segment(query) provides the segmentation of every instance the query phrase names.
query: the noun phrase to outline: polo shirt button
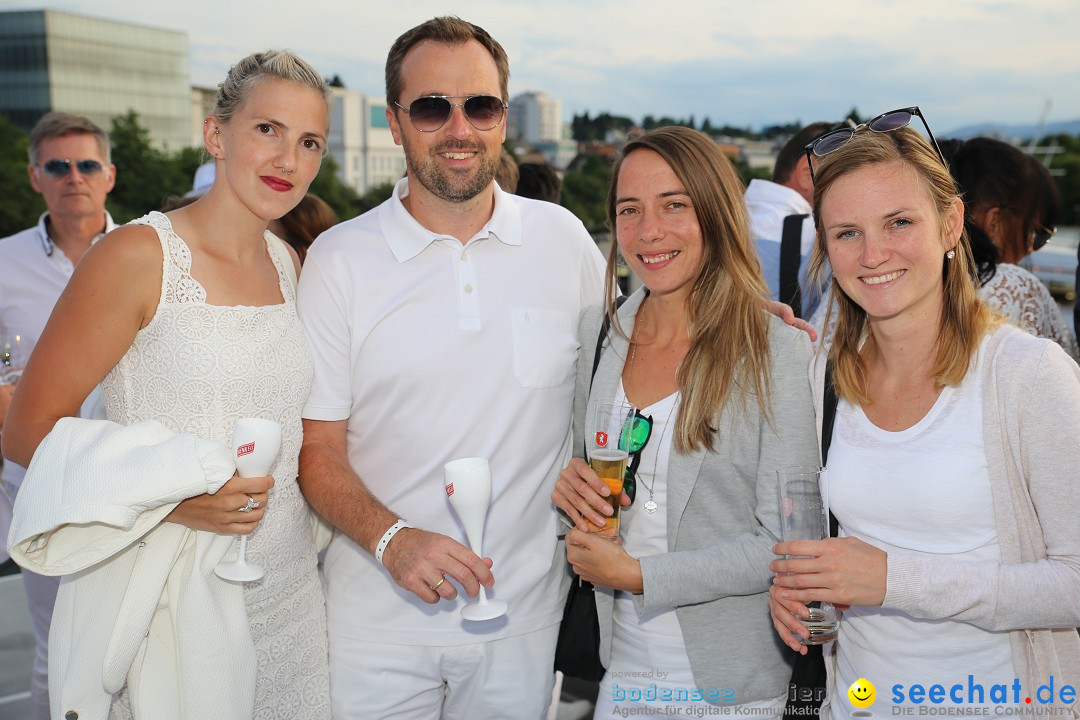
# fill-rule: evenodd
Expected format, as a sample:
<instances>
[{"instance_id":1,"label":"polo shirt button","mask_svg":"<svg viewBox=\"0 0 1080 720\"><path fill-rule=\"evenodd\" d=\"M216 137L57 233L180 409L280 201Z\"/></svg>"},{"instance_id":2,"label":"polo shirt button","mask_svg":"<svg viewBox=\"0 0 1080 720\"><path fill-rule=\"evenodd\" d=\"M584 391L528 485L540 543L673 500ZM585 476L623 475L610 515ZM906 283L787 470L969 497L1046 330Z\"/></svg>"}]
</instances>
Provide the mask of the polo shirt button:
<instances>
[{"instance_id":1,"label":"polo shirt button","mask_svg":"<svg viewBox=\"0 0 1080 720\"><path fill-rule=\"evenodd\" d=\"M463 251L460 256L460 260L463 261L467 261L468 259L467 252Z\"/></svg>"},{"instance_id":2,"label":"polo shirt button","mask_svg":"<svg viewBox=\"0 0 1080 720\"><path fill-rule=\"evenodd\" d=\"M471 294L473 291L473 286L470 284L466 284L464 288L466 294Z\"/></svg>"}]
</instances>

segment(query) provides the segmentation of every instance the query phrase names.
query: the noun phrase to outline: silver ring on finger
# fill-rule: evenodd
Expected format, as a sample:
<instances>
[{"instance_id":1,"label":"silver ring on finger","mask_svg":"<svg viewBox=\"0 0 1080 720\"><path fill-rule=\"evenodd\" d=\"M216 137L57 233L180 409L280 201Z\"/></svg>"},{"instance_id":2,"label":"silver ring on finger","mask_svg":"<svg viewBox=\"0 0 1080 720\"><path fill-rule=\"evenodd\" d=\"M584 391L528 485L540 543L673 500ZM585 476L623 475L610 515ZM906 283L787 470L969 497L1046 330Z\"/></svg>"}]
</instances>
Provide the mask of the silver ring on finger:
<instances>
[{"instance_id":1,"label":"silver ring on finger","mask_svg":"<svg viewBox=\"0 0 1080 720\"><path fill-rule=\"evenodd\" d=\"M446 581L445 575L442 575L439 581L433 585L429 585L430 590L437 592L439 587Z\"/></svg>"},{"instance_id":2,"label":"silver ring on finger","mask_svg":"<svg viewBox=\"0 0 1080 720\"><path fill-rule=\"evenodd\" d=\"M254 509L260 507L261 503L249 495L245 506L238 509L238 511L243 513L247 513Z\"/></svg>"}]
</instances>

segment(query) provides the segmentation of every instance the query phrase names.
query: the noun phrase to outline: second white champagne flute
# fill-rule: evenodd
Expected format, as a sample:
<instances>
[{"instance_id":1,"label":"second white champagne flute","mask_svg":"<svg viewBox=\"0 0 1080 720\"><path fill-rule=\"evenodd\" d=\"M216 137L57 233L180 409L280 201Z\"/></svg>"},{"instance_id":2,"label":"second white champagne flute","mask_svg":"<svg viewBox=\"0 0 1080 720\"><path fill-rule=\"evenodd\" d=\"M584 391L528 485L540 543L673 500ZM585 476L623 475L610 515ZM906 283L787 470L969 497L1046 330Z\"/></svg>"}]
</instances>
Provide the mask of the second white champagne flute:
<instances>
[{"instance_id":1,"label":"second white champagne flute","mask_svg":"<svg viewBox=\"0 0 1080 720\"><path fill-rule=\"evenodd\" d=\"M258 418L242 418L237 421L233 431L232 443L235 463L238 475L243 478L264 476L269 473L280 451L281 439L281 425L276 421ZM264 574L262 567L246 562L247 535L240 535L236 559L232 561L223 561L215 567L215 573L223 579L235 582L250 582L262 578Z\"/></svg>"},{"instance_id":2,"label":"second white champagne flute","mask_svg":"<svg viewBox=\"0 0 1080 720\"><path fill-rule=\"evenodd\" d=\"M444 487L448 498L463 525L471 548L478 556L482 556L484 528L490 502L492 485L489 463L485 458L462 458L444 465ZM488 599L486 588L481 584L476 603L464 606L460 612L464 619L473 621L490 620L504 615L509 607L505 601Z\"/></svg>"}]
</instances>

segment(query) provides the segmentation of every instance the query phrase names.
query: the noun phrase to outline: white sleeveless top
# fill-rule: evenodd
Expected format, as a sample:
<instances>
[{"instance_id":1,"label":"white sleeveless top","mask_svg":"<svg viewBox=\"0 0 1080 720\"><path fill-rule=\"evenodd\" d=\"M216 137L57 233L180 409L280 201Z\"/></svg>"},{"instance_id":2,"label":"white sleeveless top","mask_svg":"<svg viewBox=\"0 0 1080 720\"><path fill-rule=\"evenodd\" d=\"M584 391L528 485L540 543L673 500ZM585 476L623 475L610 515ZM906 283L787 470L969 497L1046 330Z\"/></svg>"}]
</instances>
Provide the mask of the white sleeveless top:
<instances>
[{"instance_id":1,"label":"white sleeveless top","mask_svg":"<svg viewBox=\"0 0 1080 720\"><path fill-rule=\"evenodd\" d=\"M153 419L172 429L231 445L232 427L240 417L262 417L282 423L282 448L271 473L275 480L263 520L249 538L247 559L265 568L264 578L244 585L244 596L257 656L256 718L276 718L286 707L288 718L330 718L325 613L307 507L296 482L302 434L301 411L311 385L312 363L297 315L294 292L273 252L267 251L277 268L283 303L264 307L207 305L205 289L191 276L191 252L164 214L154 212L133 222L155 228L164 253L161 297L152 321L138 333L131 347L102 383L108 418L123 425ZM114 702L112 717L127 717L123 692Z\"/></svg>"}]
</instances>

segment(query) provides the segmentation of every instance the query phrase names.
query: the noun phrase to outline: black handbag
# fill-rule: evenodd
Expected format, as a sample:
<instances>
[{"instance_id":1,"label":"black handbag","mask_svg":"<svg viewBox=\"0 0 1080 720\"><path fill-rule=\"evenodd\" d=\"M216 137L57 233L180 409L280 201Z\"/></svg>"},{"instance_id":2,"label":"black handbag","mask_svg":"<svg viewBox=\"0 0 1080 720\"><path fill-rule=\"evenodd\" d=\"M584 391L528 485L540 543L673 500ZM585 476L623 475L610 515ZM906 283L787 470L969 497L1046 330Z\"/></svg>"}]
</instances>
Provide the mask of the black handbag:
<instances>
[{"instance_id":1,"label":"black handbag","mask_svg":"<svg viewBox=\"0 0 1080 720\"><path fill-rule=\"evenodd\" d=\"M566 676L592 682L600 681L606 671L599 657L600 632L593 585L575 574L567 598L556 644L554 667ZM599 363L604 339L609 329L609 318L605 315L597 338L591 375L594 377ZM621 306L626 297L618 297L617 306Z\"/></svg>"},{"instance_id":2,"label":"black handbag","mask_svg":"<svg viewBox=\"0 0 1080 720\"><path fill-rule=\"evenodd\" d=\"M808 717L817 717L827 689L827 672L822 646L808 646L806 655L797 655L793 667L789 687L787 704L785 708L784 720L804 720ZM826 463L834 423L837 400L832 378L832 362L827 362L824 389L821 448L822 464ZM829 511L829 535L834 538L838 533L838 521Z\"/></svg>"},{"instance_id":3,"label":"black handbag","mask_svg":"<svg viewBox=\"0 0 1080 720\"><path fill-rule=\"evenodd\" d=\"M554 668L566 676L592 682L601 680L606 671L599 658L600 633L593 585L575 575L568 594L556 645Z\"/></svg>"}]
</instances>

